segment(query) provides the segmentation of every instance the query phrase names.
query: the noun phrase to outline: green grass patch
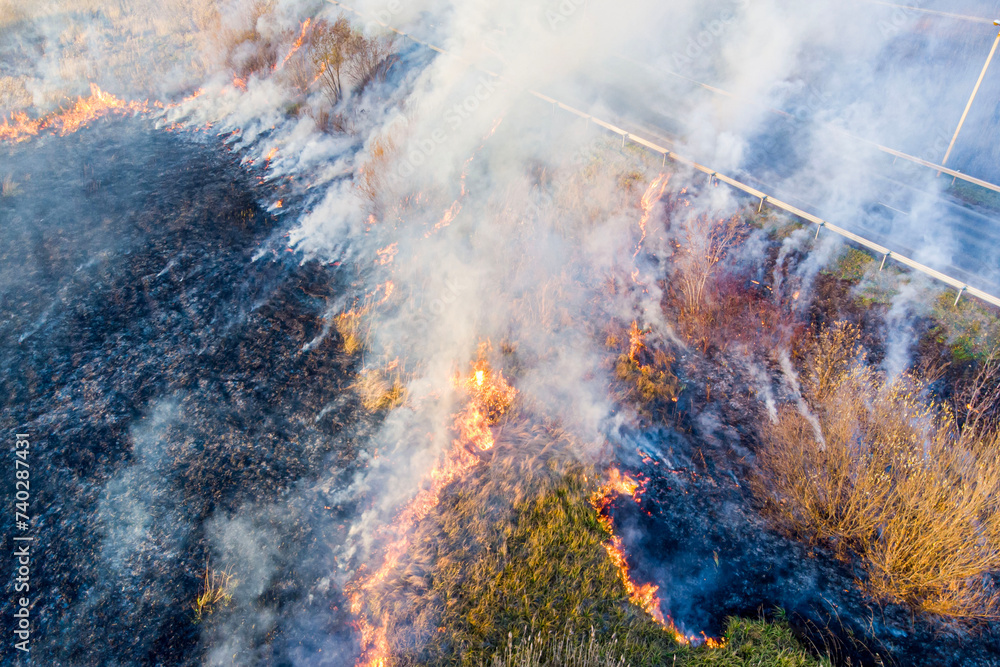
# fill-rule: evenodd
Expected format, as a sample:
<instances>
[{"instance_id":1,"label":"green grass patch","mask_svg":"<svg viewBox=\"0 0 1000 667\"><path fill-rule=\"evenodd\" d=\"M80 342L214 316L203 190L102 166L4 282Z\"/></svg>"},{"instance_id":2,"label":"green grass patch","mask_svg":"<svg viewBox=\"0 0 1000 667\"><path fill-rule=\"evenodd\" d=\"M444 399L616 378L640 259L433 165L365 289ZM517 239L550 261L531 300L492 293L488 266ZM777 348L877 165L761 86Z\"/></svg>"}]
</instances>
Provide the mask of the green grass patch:
<instances>
[{"instance_id":1,"label":"green grass patch","mask_svg":"<svg viewBox=\"0 0 1000 667\"><path fill-rule=\"evenodd\" d=\"M653 664L674 667L828 667L833 663L827 658L816 658L803 648L793 635L787 622L780 618L774 622L734 618L729 621L725 635L726 645L721 649L691 648L681 649L667 661ZM609 642L599 640L595 633L565 633L548 637L541 635L527 638L516 644L512 640L504 651L498 653L488 662L481 663L483 667L624 667L651 664L630 662L624 656L630 650L631 638L616 638Z\"/></svg>"},{"instance_id":2,"label":"green grass patch","mask_svg":"<svg viewBox=\"0 0 1000 667\"><path fill-rule=\"evenodd\" d=\"M953 197L971 205L1000 212L1000 193L995 192L986 188L961 180L956 180L954 184L947 188L946 192Z\"/></svg>"},{"instance_id":3,"label":"green grass patch","mask_svg":"<svg viewBox=\"0 0 1000 667\"><path fill-rule=\"evenodd\" d=\"M997 309L971 297L965 297L955 306L955 293L943 291L935 301L931 314L937 323L934 332L940 342L946 344L951 350L955 361L983 360L990 351L1000 346L1000 320Z\"/></svg>"},{"instance_id":4,"label":"green grass patch","mask_svg":"<svg viewBox=\"0 0 1000 667\"><path fill-rule=\"evenodd\" d=\"M793 635L790 626L782 619L773 621L730 618L725 635L726 647L714 650L702 649L688 650L678 657L677 664L686 667L817 667L832 665L831 660L816 658L803 648Z\"/></svg>"},{"instance_id":5,"label":"green grass patch","mask_svg":"<svg viewBox=\"0 0 1000 667\"><path fill-rule=\"evenodd\" d=\"M859 283L872 268L876 261L870 254L855 248L848 246L841 254L832 268L823 272L834 276L838 279L855 284Z\"/></svg>"}]
</instances>

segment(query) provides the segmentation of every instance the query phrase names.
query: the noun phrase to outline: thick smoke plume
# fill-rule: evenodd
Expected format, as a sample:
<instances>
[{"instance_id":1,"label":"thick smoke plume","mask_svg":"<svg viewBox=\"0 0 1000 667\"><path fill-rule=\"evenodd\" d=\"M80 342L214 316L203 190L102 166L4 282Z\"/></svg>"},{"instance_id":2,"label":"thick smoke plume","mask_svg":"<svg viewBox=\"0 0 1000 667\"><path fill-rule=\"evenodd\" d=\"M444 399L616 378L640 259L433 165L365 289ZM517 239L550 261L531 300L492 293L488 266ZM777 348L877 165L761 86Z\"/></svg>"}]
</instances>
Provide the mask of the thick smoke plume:
<instances>
[{"instance_id":1,"label":"thick smoke plume","mask_svg":"<svg viewBox=\"0 0 1000 667\"><path fill-rule=\"evenodd\" d=\"M282 231L263 243L253 261L266 264L290 249L301 262L335 267L342 291L328 300L324 326L300 354L313 354L325 338L350 332L360 342L359 376L398 381L407 399L363 438L369 464L345 480L340 469L301 484L278 504L250 504L212 518L207 528L214 555L242 572L229 617L205 638L211 663L268 661L258 650L278 622L279 611L259 598L289 559L302 558L298 578L309 588L282 627L285 654L299 665L350 659L355 646L341 614L316 601L338 594L381 554L386 529L454 444L454 420L466 399L454 380L484 359L511 379L526 419L568 431L580 460L597 460L632 418L609 395L604 328L629 321L683 348L661 306L680 243L711 245L705 221L724 220L754 206L724 187L704 186L705 177L617 145L618 138L532 95L537 91L602 119L670 138L672 150L862 234L897 244L916 259L945 270L955 265L987 283L1000 279L995 243L969 257L967 223L941 195L951 182L922 167L894 167L878 144L938 163L994 34L990 28L864 2L740 0L615 3L574 0L523 2L368 0L348 6L304 0L94 3L5 3L1 38L6 56L0 103L4 112L54 108L92 81L121 96L165 100L159 123L212 128L289 195L267 204L282 220ZM343 14L373 38L389 39L399 59L365 86L350 84L336 104L305 76L310 35ZM815 277L841 248L839 240L805 229L791 234L780 248L772 288L787 302L807 303ZM989 108L1000 84L989 83L949 165L991 181L999 177ZM101 504L108 521L107 555L115 563L137 557L128 529L170 509L166 487L156 497L125 497L125 505ZM107 493L157 474L156 429L178 411L164 396L133 436L137 460L107 483ZM899 374L909 363L913 309L905 303L912 289L893 302L887 371ZM755 361L735 358L756 378L769 416L775 418L772 384ZM789 393L800 394L787 352L779 354ZM329 501L358 511L334 519L315 510ZM742 253L724 261L746 265L755 262L753 236ZM324 536L292 553L292 533ZM797 404L822 440L817 421L800 397ZM296 513L295 530L281 525L282 512ZM182 532L159 537L170 549ZM618 177L636 162L631 183Z\"/></svg>"}]
</instances>

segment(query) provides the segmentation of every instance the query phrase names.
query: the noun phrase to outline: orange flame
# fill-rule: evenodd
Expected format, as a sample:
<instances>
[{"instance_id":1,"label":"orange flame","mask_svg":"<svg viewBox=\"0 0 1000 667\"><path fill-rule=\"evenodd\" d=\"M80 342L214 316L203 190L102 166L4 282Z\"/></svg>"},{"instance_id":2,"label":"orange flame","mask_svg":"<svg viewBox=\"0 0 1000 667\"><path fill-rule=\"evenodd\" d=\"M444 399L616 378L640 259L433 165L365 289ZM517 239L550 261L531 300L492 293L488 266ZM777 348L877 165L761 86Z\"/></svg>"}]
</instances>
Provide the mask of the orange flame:
<instances>
[{"instance_id":1,"label":"orange flame","mask_svg":"<svg viewBox=\"0 0 1000 667\"><path fill-rule=\"evenodd\" d=\"M646 227L654 206L662 197L664 191L669 181L669 175L661 173L657 178L652 181L643 195L640 202L643 212L639 226L642 233L633 257L637 256L641 250L644 241L646 237Z\"/></svg>"},{"instance_id":2,"label":"orange flame","mask_svg":"<svg viewBox=\"0 0 1000 667\"><path fill-rule=\"evenodd\" d=\"M286 55L280 64L275 66L275 70L282 68L288 61L301 47L304 41L308 29L311 23L311 18L308 18L302 23L300 35L293 45L291 50Z\"/></svg>"},{"instance_id":3,"label":"orange flame","mask_svg":"<svg viewBox=\"0 0 1000 667\"><path fill-rule=\"evenodd\" d=\"M449 208L444 214L440 221L436 223L432 230L429 230L425 235L426 238L430 238L435 232L445 227L449 226L451 222L455 219L462 208L461 198L455 200ZM464 176L463 174L462 196L465 196Z\"/></svg>"},{"instance_id":4,"label":"orange flame","mask_svg":"<svg viewBox=\"0 0 1000 667\"><path fill-rule=\"evenodd\" d=\"M393 262L398 250L398 242L396 242L377 250L376 253L378 257L375 264L382 265L390 264Z\"/></svg>"},{"instance_id":5,"label":"orange flame","mask_svg":"<svg viewBox=\"0 0 1000 667\"><path fill-rule=\"evenodd\" d=\"M0 140L8 141L16 143L24 141L46 130L62 136L72 133L96 119L111 114L129 114L149 111L147 102L125 101L103 91L96 84L90 83L91 94L88 98L80 97L68 110L55 113L40 119L29 118L26 113L14 113L10 121L5 118L0 126Z\"/></svg>"},{"instance_id":6,"label":"orange flame","mask_svg":"<svg viewBox=\"0 0 1000 667\"><path fill-rule=\"evenodd\" d=\"M278 151L278 147L272 147L266 155L265 158L265 170L269 165L270 161L277 155Z\"/></svg>"},{"instance_id":7,"label":"orange flame","mask_svg":"<svg viewBox=\"0 0 1000 667\"><path fill-rule=\"evenodd\" d=\"M607 481L592 494L590 500L592 506L597 513L599 523L612 535L604 546L624 585L630 601L644 610L681 645L699 645L703 643L710 648L722 648L725 644L725 640L704 636L686 635L678 629L670 617L663 614L661 600L657 594L660 587L653 584L637 584L631 577L622 539L613 533L613 522L607 511L615 495L624 495L632 497L636 502L640 502L645 489L646 481L639 482L615 468L608 470Z\"/></svg>"},{"instance_id":8,"label":"orange flame","mask_svg":"<svg viewBox=\"0 0 1000 667\"><path fill-rule=\"evenodd\" d=\"M506 382L501 371L494 372L487 361L481 359L474 364L472 373L464 379L459 373L454 379L455 387L468 396L468 404L454 419L455 438L449 451L445 453L425 481L425 486L409 504L397 515L392 528L397 537L384 549L382 565L370 576L350 586L346 591L353 614L359 618L355 624L361 635L362 653L356 667L384 667L389 664L390 654L385 622L375 625L365 616L364 599L381 584L398 564L409 544L408 534L414 525L427 516L438 503L445 487L468 473L480 460L477 453L491 449L495 443L491 428L509 408L518 392Z\"/></svg>"}]
</instances>

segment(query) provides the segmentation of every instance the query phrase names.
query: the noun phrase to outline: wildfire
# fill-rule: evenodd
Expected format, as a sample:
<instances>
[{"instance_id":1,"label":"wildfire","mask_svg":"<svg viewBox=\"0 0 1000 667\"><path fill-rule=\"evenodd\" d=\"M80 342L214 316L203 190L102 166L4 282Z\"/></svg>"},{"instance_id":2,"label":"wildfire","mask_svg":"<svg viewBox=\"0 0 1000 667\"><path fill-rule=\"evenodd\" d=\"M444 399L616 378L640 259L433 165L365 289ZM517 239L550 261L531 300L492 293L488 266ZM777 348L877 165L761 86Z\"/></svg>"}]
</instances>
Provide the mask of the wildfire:
<instances>
[{"instance_id":1,"label":"wildfire","mask_svg":"<svg viewBox=\"0 0 1000 667\"><path fill-rule=\"evenodd\" d=\"M722 648L725 644L724 639L718 639L705 636L687 635L680 631L669 616L664 616L660 599L658 594L659 587L653 584L637 584L631 577L622 539L613 533L613 521L607 511L615 495L624 495L632 497L636 502L640 502L646 486L646 481L639 482L615 468L608 470L606 482L591 495L590 502L598 516L598 520L612 536L604 546L626 589L630 601L641 608L647 613L682 645L705 645L710 648Z\"/></svg>"},{"instance_id":2,"label":"wildfire","mask_svg":"<svg viewBox=\"0 0 1000 667\"><path fill-rule=\"evenodd\" d=\"M439 222L436 223L434 227L425 234L425 238L430 238L434 233L445 227L449 226L451 222L455 219L462 208L461 198L455 200L449 208L444 214ZM462 197L465 195L464 182L463 183Z\"/></svg>"},{"instance_id":3,"label":"wildfire","mask_svg":"<svg viewBox=\"0 0 1000 667\"><path fill-rule=\"evenodd\" d=\"M275 66L275 70L282 68L288 61L301 47L304 41L308 29L311 23L311 18L308 18L302 23L300 35L280 64Z\"/></svg>"},{"instance_id":4,"label":"wildfire","mask_svg":"<svg viewBox=\"0 0 1000 667\"><path fill-rule=\"evenodd\" d=\"M124 101L100 89L97 84L90 84L91 94L88 98L80 97L68 110L51 114L43 118L33 119L24 113L15 113L9 121L5 118L0 126L0 140L18 143L37 135L45 130L63 136L76 131L94 120L109 114L129 114L149 111L147 102Z\"/></svg>"},{"instance_id":5,"label":"wildfire","mask_svg":"<svg viewBox=\"0 0 1000 667\"><path fill-rule=\"evenodd\" d=\"M382 565L372 574L347 589L352 612L357 617L356 626L361 635L362 651L357 667L384 667L388 664L390 653L385 623L373 624L365 614L364 601L387 577L398 564L409 545L408 535L413 526L428 515L439 502L443 489L470 471L480 461L477 453L491 449L495 443L491 429L509 409L518 392L505 381L501 371L494 371L485 359L481 358L473 366L472 372L466 377L456 373L454 386L469 398L465 408L455 416L453 426L456 436L449 451L445 453L425 481L424 487L410 503L397 515L392 527L395 537L384 550Z\"/></svg>"},{"instance_id":6,"label":"wildfire","mask_svg":"<svg viewBox=\"0 0 1000 667\"><path fill-rule=\"evenodd\" d=\"M267 169L271 160L278 154L278 147L272 147L266 155L265 158L265 169Z\"/></svg>"},{"instance_id":7,"label":"wildfire","mask_svg":"<svg viewBox=\"0 0 1000 667\"><path fill-rule=\"evenodd\" d=\"M377 250L376 253L378 257L375 264L382 265L390 264L393 262L398 250L398 242L396 242Z\"/></svg>"},{"instance_id":8,"label":"wildfire","mask_svg":"<svg viewBox=\"0 0 1000 667\"><path fill-rule=\"evenodd\" d=\"M669 175L661 173L657 178L652 181L643 195L640 202L643 212L639 226L640 226L641 236L633 257L637 256L641 250L644 241L646 237L646 227L654 206L661 199L669 180Z\"/></svg>"},{"instance_id":9,"label":"wildfire","mask_svg":"<svg viewBox=\"0 0 1000 667\"><path fill-rule=\"evenodd\" d=\"M629 360L635 363L639 363L639 356L645 348L645 337L648 332L639 328L636 321L633 321L629 331L629 339L630 343L629 352Z\"/></svg>"}]
</instances>

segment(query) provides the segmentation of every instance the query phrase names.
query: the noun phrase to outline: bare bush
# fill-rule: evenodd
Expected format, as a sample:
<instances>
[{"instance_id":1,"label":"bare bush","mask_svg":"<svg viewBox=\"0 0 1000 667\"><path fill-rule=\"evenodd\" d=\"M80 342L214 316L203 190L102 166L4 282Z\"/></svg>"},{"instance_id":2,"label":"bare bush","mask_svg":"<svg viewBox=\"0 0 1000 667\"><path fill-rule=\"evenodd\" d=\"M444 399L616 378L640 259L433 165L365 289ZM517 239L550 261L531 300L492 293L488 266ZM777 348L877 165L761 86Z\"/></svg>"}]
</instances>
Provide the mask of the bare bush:
<instances>
[{"instance_id":1,"label":"bare bush","mask_svg":"<svg viewBox=\"0 0 1000 667\"><path fill-rule=\"evenodd\" d=\"M198 20L218 23L218 27L214 31L218 43L217 48L221 51L226 67L232 70L237 77L244 79L254 73L273 68L277 62L277 45L260 33L258 27L260 19L273 10L274 0L253 0L244 7L242 14L224 21L221 16L208 13Z\"/></svg>"},{"instance_id":2,"label":"bare bush","mask_svg":"<svg viewBox=\"0 0 1000 667\"><path fill-rule=\"evenodd\" d=\"M698 312L705 302L705 291L719 264L727 255L730 249L739 244L747 235L747 225L740 216L736 215L729 218L718 220L710 220L705 215L686 222L679 236L674 242L674 256L675 280L683 296L685 309L692 314Z\"/></svg>"},{"instance_id":3,"label":"bare bush","mask_svg":"<svg viewBox=\"0 0 1000 667\"><path fill-rule=\"evenodd\" d=\"M332 23L322 21L317 23L312 42L312 55L315 65L319 72L319 82L331 106L336 105L343 96L342 71L351 51L355 33L346 17L342 16Z\"/></svg>"},{"instance_id":4,"label":"bare bush","mask_svg":"<svg viewBox=\"0 0 1000 667\"><path fill-rule=\"evenodd\" d=\"M374 80L384 80L389 70L396 60L393 40L388 37L375 37L367 38L358 33L353 45L353 50L345 65L345 72L353 83L355 90L362 91Z\"/></svg>"},{"instance_id":5,"label":"bare bush","mask_svg":"<svg viewBox=\"0 0 1000 667\"><path fill-rule=\"evenodd\" d=\"M776 424L763 424L757 487L780 524L807 539L833 543L842 556L858 555L868 576L864 586L877 597L900 601L930 613L964 618L992 616L998 612L998 598L986 576L1000 568L1000 436L975 419L959 426L951 411L924 398L925 385L906 375L891 382L864 363L856 328L839 324L819 334L806 350L801 377L806 400L819 421L824 442L818 442L812 423L791 405L780 409ZM996 391L979 401L997 402Z\"/></svg>"}]
</instances>

